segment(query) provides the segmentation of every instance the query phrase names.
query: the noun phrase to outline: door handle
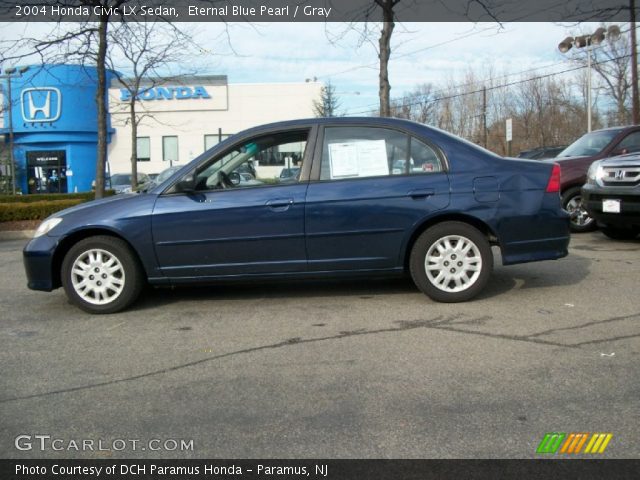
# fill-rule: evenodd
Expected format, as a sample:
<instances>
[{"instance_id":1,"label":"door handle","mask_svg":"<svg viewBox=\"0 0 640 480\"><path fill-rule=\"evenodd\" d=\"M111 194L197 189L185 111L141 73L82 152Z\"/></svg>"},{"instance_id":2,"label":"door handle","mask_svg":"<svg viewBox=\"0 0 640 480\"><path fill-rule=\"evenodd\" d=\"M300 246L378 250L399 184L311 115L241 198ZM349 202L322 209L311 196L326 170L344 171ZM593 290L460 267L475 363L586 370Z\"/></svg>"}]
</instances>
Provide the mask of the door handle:
<instances>
[{"instance_id":1,"label":"door handle","mask_svg":"<svg viewBox=\"0 0 640 480\"><path fill-rule=\"evenodd\" d=\"M266 202L266 205L272 209L278 211L283 211L288 209L295 201L291 198L281 198L277 199L272 199Z\"/></svg>"},{"instance_id":2,"label":"door handle","mask_svg":"<svg viewBox=\"0 0 640 480\"><path fill-rule=\"evenodd\" d=\"M417 190L413 190L409 191L408 196L409 196L414 199L426 198L431 196L435 194L435 190L433 189L415 189Z\"/></svg>"}]
</instances>

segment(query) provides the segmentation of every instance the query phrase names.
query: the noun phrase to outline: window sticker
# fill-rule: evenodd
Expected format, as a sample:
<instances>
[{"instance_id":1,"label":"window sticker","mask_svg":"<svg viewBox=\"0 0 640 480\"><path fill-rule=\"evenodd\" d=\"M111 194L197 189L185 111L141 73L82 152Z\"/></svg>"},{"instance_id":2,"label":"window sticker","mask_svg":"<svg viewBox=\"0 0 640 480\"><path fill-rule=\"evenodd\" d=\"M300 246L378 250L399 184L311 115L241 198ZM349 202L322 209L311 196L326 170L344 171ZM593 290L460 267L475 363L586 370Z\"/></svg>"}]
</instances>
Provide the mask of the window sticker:
<instances>
[{"instance_id":1,"label":"window sticker","mask_svg":"<svg viewBox=\"0 0 640 480\"><path fill-rule=\"evenodd\" d=\"M389 175L389 167L387 157L386 143L385 140L368 140L364 141L358 141L334 143L328 145L329 151L331 178L334 179L360 177L381 176Z\"/></svg>"}]
</instances>

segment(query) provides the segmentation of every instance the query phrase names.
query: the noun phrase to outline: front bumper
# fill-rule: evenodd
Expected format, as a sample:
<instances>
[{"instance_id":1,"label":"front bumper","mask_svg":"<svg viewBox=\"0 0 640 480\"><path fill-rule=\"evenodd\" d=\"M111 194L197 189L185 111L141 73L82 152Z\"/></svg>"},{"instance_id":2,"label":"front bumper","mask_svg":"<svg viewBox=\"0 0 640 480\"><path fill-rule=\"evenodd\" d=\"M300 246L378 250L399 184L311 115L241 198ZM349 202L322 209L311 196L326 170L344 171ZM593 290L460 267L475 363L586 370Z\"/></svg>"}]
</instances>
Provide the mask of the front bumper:
<instances>
[{"instance_id":1,"label":"front bumper","mask_svg":"<svg viewBox=\"0 0 640 480\"><path fill-rule=\"evenodd\" d=\"M590 184L586 184L582 189L582 202L589 215L593 217L599 225L604 225L622 228L640 228L640 187L602 187ZM603 200L620 200L620 213L615 213L603 212Z\"/></svg>"},{"instance_id":2,"label":"front bumper","mask_svg":"<svg viewBox=\"0 0 640 480\"><path fill-rule=\"evenodd\" d=\"M54 277L53 272L54 253L58 244L58 238L44 235L28 242L23 251L23 261L27 278L27 287L33 290L50 291L56 288L60 287L59 277Z\"/></svg>"}]
</instances>

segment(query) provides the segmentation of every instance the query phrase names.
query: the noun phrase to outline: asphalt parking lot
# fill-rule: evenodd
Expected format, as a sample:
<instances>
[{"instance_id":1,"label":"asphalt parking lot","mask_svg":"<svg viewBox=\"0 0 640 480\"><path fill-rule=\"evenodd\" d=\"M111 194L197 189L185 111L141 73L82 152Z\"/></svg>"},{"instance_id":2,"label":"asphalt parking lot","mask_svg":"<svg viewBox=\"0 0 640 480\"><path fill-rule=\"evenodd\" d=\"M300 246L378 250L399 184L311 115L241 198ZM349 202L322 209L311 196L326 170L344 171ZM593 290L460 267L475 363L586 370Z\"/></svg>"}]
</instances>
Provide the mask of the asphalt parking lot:
<instances>
[{"instance_id":1,"label":"asphalt parking lot","mask_svg":"<svg viewBox=\"0 0 640 480\"><path fill-rule=\"evenodd\" d=\"M21 256L22 241L0 242L0 303L0 458L191 458L532 458L545 432L611 432L613 436L603 458L639 458L640 443L637 421L640 416L640 241L615 242L596 232L573 237L569 256L562 260L503 267L497 262L490 284L479 299L465 304L436 304L423 295L408 280L278 284L147 291L129 312L105 316L89 316L69 304L61 290L49 294L26 289ZM112 447L114 439L129 440L182 439L193 440L193 450L158 451L123 449L75 451L68 443L90 439ZM17 436L50 435L63 450L41 449L35 440L31 449L19 450L13 445Z\"/></svg>"}]
</instances>

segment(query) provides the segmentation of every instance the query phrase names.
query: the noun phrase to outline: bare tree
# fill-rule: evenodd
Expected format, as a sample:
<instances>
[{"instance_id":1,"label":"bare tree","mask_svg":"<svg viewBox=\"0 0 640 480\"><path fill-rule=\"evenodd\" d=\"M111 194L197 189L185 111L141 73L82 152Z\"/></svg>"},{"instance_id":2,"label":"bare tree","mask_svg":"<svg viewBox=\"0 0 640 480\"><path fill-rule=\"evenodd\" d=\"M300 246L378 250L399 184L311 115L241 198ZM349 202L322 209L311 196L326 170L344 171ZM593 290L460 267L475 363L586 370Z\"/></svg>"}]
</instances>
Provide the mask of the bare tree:
<instances>
[{"instance_id":1,"label":"bare tree","mask_svg":"<svg viewBox=\"0 0 640 480\"><path fill-rule=\"evenodd\" d=\"M427 124L437 124L437 98L434 91L434 86L429 83L419 85L413 90L402 97L391 101L391 116L398 118L404 118Z\"/></svg>"},{"instance_id":2,"label":"bare tree","mask_svg":"<svg viewBox=\"0 0 640 480\"><path fill-rule=\"evenodd\" d=\"M469 69L457 84L453 78L446 79L441 85L421 85L412 91L392 101L392 115L434 125L477 143L485 144L484 117L486 111L487 125L486 147L502 155L508 154L508 147L505 137L505 120L511 118L513 122L513 152L536 147L567 144L581 136L585 129L581 119L585 117L586 107L582 95L576 95L574 84L585 85L579 73L573 80L555 78L547 75L524 77L517 81L504 81L508 75L497 76L491 66L481 73ZM599 124L599 116L597 110L593 122ZM486 88L486 105L482 96Z\"/></svg>"},{"instance_id":3,"label":"bare tree","mask_svg":"<svg viewBox=\"0 0 640 480\"><path fill-rule=\"evenodd\" d=\"M59 21L49 35L40 38L26 37L9 41L0 60L18 61L23 59L36 57L43 63L62 63L71 61L83 64L91 63L95 66L97 74L96 102L97 106L97 122L98 126L96 168L95 191L96 198L102 198L104 194L104 176L107 153L107 120L108 110L106 94L107 90L107 75L106 58L108 46L108 28L112 18L110 14L123 6L127 0L86 0L85 4L93 10L93 7L101 7L97 22L81 22L71 24ZM59 0L56 4L62 7L72 7L78 4L72 0ZM4 0L0 1L0 8L6 8L9 3Z\"/></svg>"},{"instance_id":4,"label":"bare tree","mask_svg":"<svg viewBox=\"0 0 640 480\"><path fill-rule=\"evenodd\" d=\"M395 25L396 14L395 9L401 0L372 0L359 11L353 13L358 20L366 19L365 23L355 22L349 23L346 29L341 33L329 39L333 44L351 30L358 33L358 46L368 42L376 50L379 60L379 116L391 116L391 103L390 94L391 88L388 71L391 54L391 40ZM374 22L370 22L371 18L375 17L377 13L381 14L381 21L379 30ZM377 35L377 42L373 41Z\"/></svg>"},{"instance_id":5,"label":"bare tree","mask_svg":"<svg viewBox=\"0 0 640 480\"><path fill-rule=\"evenodd\" d=\"M131 181L132 189L137 188L137 138L138 126L147 113L139 114L137 107L143 84L145 90L152 88L166 80L168 67L190 53L191 46L195 45L192 37L173 25L159 21L137 22L123 22L114 26L109 35L110 50L107 59L109 65L123 89L128 93L127 105L131 127ZM120 72L120 68L125 69L124 73ZM182 74L188 73L182 70Z\"/></svg>"},{"instance_id":6,"label":"bare tree","mask_svg":"<svg viewBox=\"0 0 640 480\"><path fill-rule=\"evenodd\" d=\"M395 26L394 17L394 9L400 0L374 0L382 11L383 21L379 41L379 48L378 55L380 60L379 81L380 116L387 117L391 115L390 94L391 87L389 82L388 69L389 60L391 55L391 38Z\"/></svg>"}]
</instances>

